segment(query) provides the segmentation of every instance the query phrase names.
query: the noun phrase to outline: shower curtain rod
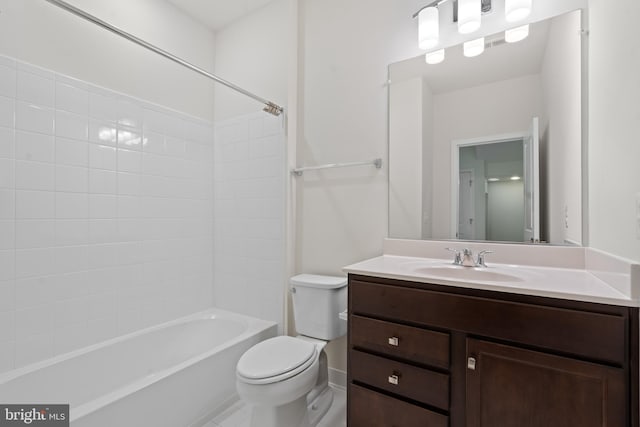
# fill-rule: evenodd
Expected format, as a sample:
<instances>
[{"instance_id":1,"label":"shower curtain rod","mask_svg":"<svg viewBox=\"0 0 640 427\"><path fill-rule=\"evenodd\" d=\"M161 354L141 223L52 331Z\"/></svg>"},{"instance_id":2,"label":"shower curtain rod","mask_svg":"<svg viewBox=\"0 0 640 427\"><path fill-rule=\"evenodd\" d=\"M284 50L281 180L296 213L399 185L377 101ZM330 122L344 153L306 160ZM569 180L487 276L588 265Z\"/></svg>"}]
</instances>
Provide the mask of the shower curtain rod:
<instances>
[{"instance_id":1,"label":"shower curtain rod","mask_svg":"<svg viewBox=\"0 0 640 427\"><path fill-rule=\"evenodd\" d=\"M275 103L267 100L248 91L184 60L135 36L120 29L78 8L62 0L45 0L48 2L122 37L143 47L164 57L223 85L224 85L257 101L265 104L264 111L275 116L279 116L283 112L283 108Z\"/></svg>"}]
</instances>

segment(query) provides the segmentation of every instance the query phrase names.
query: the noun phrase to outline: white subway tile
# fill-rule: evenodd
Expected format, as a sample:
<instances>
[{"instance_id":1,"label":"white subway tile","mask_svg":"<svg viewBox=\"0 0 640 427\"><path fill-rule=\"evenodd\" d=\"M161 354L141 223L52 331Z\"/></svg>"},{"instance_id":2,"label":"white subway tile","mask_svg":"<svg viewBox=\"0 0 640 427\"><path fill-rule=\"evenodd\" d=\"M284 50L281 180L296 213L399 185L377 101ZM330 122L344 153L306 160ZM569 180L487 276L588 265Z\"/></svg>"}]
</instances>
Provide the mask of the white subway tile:
<instances>
[{"instance_id":1,"label":"white subway tile","mask_svg":"<svg viewBox=\"0 0 640 427\"><path fill-rule=\"evenodd\" d=\"M59 164L73 166L87 167L89 163L89 144L85 141L62 138L56 138L55 146L56 156L56 163Z\"/></svg>"},{"instance_id":2,"label":"white subway tile","mask_svg":"<svg viewBox=\"0 0 640 427\"><path fill-rule=\"evenodd\" d=\"M55 294L56 290L55 283L56 276L43 276L16 280L15 285L15 300L16 310L20 310L44 305L50 303L55 300Z\"/></svg>"},{"instance_id":3,"label":"white subway tile","mask_svg":"<svg viewBox=\"0 0 640 427\"><path fill-rule=\"evenodd\" d=\"M15 185L15 161L12 159L0 158L0 188L14 189Z\"/></svg>"},{"instance_id":4,"label":"white subway tile","mask_svg":"<svg viewBox=\"0 0 640 427\"><path fill-rule=\"evenodd\" d=\"M9 158L11 159L15 157L15 152L14 131L12 128L8 128L0 127L0 158Z\"/></svg>"},{"instance_id":5,"label":"white subway tile","mask_svg":"<svg viewBox=\"0 0 640 427\"><path fill-rule=\"evenodd\" d=\"M86 302L88 309L88 316L89 320L93 320L102 318L106 318L115 314L117 309L117 298L115 292L97 295L94 295L87 297Z\"/></svg>"},{"instance_id":6,"label":"white subway tile","mask_svg":"<svg viewBox=\"0 0 640 427\"><path fill-rule=\"evenodd\" d=\"M15 136L15 157L19 160L23 160L45 162L54 162L54 136L37 133L16 131Z\"/></svg>"},{"instance_id":7,"label":"white subway tile","mask_svg":"<svg viewBox=\"0 0 640 427\"><path fill-rule=\"evenodd\" d=\"M122 98L118 100L117 105L118 123L130 127L141 129L142 127L144 114L142 106L138 103L132 100Z\"/></svg>"},{"instance_id":8,"label":"white subway tile","mask_svg":"<svg viewBox=\"0 0 640 427\"><path fill-rule=\"evenodd\" d=\"M90 120L89 125L89 141L98 144L111 146L115 147L117 144L117 128L115 123L94 120Z\"/></svg>"},{"instance_id":9,"label":"white subway tile","mask_svg":"<svg viewBox=\"0 0 640 427\"><path fill-rule=\"evenodd\" d=\"M53 331L54 310L52 306L48 305L40 305L42 306L28 308L15 311L16 336L18 339L35 335L49 333Z\"/></svg>"},{"instance_id":10,"label":"white subway tile","mask_svg":"<svg viewBox=\"0 0 640 427\"><path fill-rule=\"evenodd\" d=\"M99 170L91 169L89 172L89 190L91 193L110 194L117 194L117 176L116 172L104 170Z\"/></svg>"},{"instance_id":11,"label":"white subway tile","mask_svg":"<svg viewBox=\"0 0 640 427\"><path fill-rule=\"evenodd\" d=\"M55 246L67 246L84 245L88 244L89 238L89 224L87 219L58 219L55 223Z\"/></svg>"},{"instance_id":12,"label":"white subway tile","mask_svg":"<svg viewBox=\"0 0 640 427\"><path fill-rule=\"evenodd\" d=\"M15 218L15 191L11 189L4 189L0 188L0 219L11 219Z\"/></svg>"},{"instance_id":13,"label":"white subway tile","mask_svg":"<svg viewBox=\"0 0 640 427\"><path fill-rule=\"evenodd\" d=\"M0 95L0 126L9 128L13 128L14 124L15 108L15 102L13 98L8 98Z\"/></svg>"},{"instance_id":14,"label":"white subway tile","mask_svg":"<svg viewBox=\"0 0 640 427\"><path fill-rule=\"evenodd\" d=\"M55 250L52 248L43 248L39 249L33 249L15 250L15 278L22 278L38 276L45 276L53 274L56 272L55 263Z\"/></svg>"},{"instance_id":15,"label":"white subway tile","mask_svg":"<svg viewBox=\"0 0 640 427\"><path fill-rule=\"evenodd\" d=\"M93 219L115 219L118 215L118 199L116 195L98 194L89 194L89 216Z\"/></svg>"},{"instance_id":16,"label":"white subway tile","mask_svg":"<svg viewBox=\"0 0 640 427\"><path fill-rule=\"evenodd\" d=\"M128 195L137 196L141 194L142 179L140 175L121 172L117 173L117 186L118 194L124 195Z\"/></svg>"},{"instance_id":17,"label":"white subway tile","mask_svg":"<svg viewBox=\"0 0 640 427\"><path fill-rule=\"evenodd\" d=\"M117 243L117 263L122 266L142 263L143 261L142 243L134 241L128 241L128 242ZM121 221L119 221L119 233Z\"/></svg>"},{"instance_id":18,"label":"white subway tile","mask_svg":"<svg viewBox=\"0 0 640 427\"><path fill-rule=\"evenodd\" d=\"M88 344L96 343L104 341L114 337L117 335L117 328L116 313L115 311L108 316L108 317L96 319L90 319L87 324L89 335L89 340Z\"/></svg>"},{"instance_id":19,"label":"white subway tile","mask_svg":"<svg viewBox=\"0 0 640 427\"><path fill-rule=\"evenodd\" d=\"M0 349L0 373L3 373L15 369L15 341L8 341L2 343L2 349Z\"/></svg>"},{"instance_id":20,"label":"white subway tile","mask_svg":"<svg viewBox=\"0 0 640 427\"><path fill-rule=\"evenodd\" d=\"M66 324L56 329L54 337L54 350L55 354L66 353L88 345L91 339L87 322L86 320L81 323Z\"/></svg>"},{"instance_id":21,"label":"white subway tile","mask_svg":"<svg viewBox=\"0 0 640 427\"><path fill-rule=\"evenodd\" d=\"M19 367L52 357L54 354L53 337L52 333L47 333L45 334L22 337L17 336L15 344L15 368Z\"/></svg>"},{"instance_id":22,"label":"white subway tile","mask_svg":"<svg viewBox=\"0 0 640 427\"><path fill-rule=\"evenodd\" d=\"M49 135L54 135L54 110L50 108L38 106L18 101L17 100L15 108L15 125L17 129L33 132L43 133ZM0 125L2 125L1 112L2 109L0 104Z\"/></svg>"},{"instance_id":23,"label":"white subway tile","mask_svg":"<svg viewBox=\"0 0 640 427\"><path fill-rule=\"evenodd\" d=\"M20 72L26 72L40 76L46 78L53 81L55 77L55 73L47 69L30 64L18 61L16 63L16 69Z\"/></svg>"},{"instance_id":24,"label":"white subway tile","mask_svg":"<svg viewBox=\"0 0 640 427\"><path fill-rule=\"evenodd\" d=\"M53 307L55 328L58 328L67 326L73 324L87 321L89 316L89 308L87 302L88 297L84 297L57 302Z\"/></svg>"},{"instance_id":25,"label":"white subway tile","mask_svg":"<svg viewBox=\"0 0 640 427\"><path fill-rule=\"evenodd\" d=\"M62 192L87 192L89 187L89 171L87 168L74 166L56 165L56 177L55 186L57 191Z\"/></svg>"},{"instance_id":26,"label":"white subway tile","mask_svg":"<svg viewBox=\"0 0 640 427\"><path fill-rule=\"evenodd\" d=\"M51 219L55 217L55 193L48 191L39 191L17 190L15 195L16 201L16 219Z\"/></svg>"},{"instance_id":27,"label":"white subway tile","mask_svg":"<svg viewBox=\"0 0 640 427\"><path fill-rule=\"evenodd\" d=\"M166 149L165 153L170 156L182 158L186 156L186 142L182 139L171 137L166 137Z\"/></svg>"},{"instance_id":28,"label":"white subway tile","mask_svg":"<svg viewBox=\"0 0 640 427\"><path fill-rule=\"evenodd\" d=\"M2 281L13 280L15 277L15 250L0 250L0 280Z\"/></svg>"},{"instance_id":29,"label":"white subway tile","mask_svg":"<svg viewBox=\"0 0 640 427\"><path fill-rule=\"evenodd\" d=\"M15 226L16 226L15 236L16 242L16 249L46 248L54 246L55 240L55 220L16 220Z\"/></svg>"},{"instance_id":30,"label":"white subway tile","mask_svg":"<svg viewBox=\"0 0 640 427\"><path fill-rule=\"evenodd\" d=\"M0 281L0 313L11 311L15 310L15 283L12 279L8 281Z\"/></svg>"},{"instance_id":31,"label":"white subway tile","mask_svg":"<svg viewBox=\"0 0 640 427\"><path fill-rule=\"evenodd\" d=\"M0 250L9 250L15 248L15 222L12 220L0 220Z\"/></svg>"},{"instance_id":32,"label":"white subway tile","mask_svg":"<svg viewBox=\"0 0 640 427\"><path fill-rule=\"evenodd\" d=\"M114 267L117 263L117 245L109 244L103 245L90 245L88 248L88 255L89 269L96 269Z\"/></svg>"},{"instance_id":33,"label":"white subway tile","mask_svg":"<svg viewBox=\"0 0 640 427\"><path fill-rule=\"evenodd\" d=\"M162 134L166 134L167 128L168 115L154 110L145 108L143 112L143 127L145 131L150 131L156 133Z\"/></svg>"},{"instance_id":34,"label":"white subway tile","mask_svg":"<svg viewBox=\"0 0 640 427\"><path fill-rule=\"evenodd\" d=\"M73 84L57 81L56 84L56 108L85 116L87 116L89 112L89 95L86 89Z\"/></svg>"},{"instance_id":35,"label":"white subway tile","mask_svg":"<svg viewBox=\"0 0 640 427\"><path fill-rule=\"evenodd\" d=\"M17 90L16 95L18 99L25 102L47 107L53 107L54 105L55 84L51 77L47 78L29 72L19 71L17 74Z\"/></svg>"},{"instance_id":36,"label":"white subway tile","mask_svg":"<svg viewBox=\"0 0 640 427\"><path fill-rule=\"evenodd\" d=\"M87 116L82 116L64 111L58 110L55 117L55 128L56 136L61 137L85 141L88 140L88 130L89 122Z\"/></svg>"},{"instance_id":37,"label":"white subway tile","mask_svg":"<svg viewBox=\"0 0 640 427\"><path fill-rule=\"evenodd\" d=\"M134 196L118 196L117 203L117 214L118 218L139 218L141 215L141 210L142 210L140 197Z\"/></svg>"},{"instance_id":38,"label":"white subway tile","mask_svg":"<svg viewBox=\"0 0 640 427\"><path fill-rule=\"evenodd\" d=\"M7 312L0 312L0 343L4 344L4 343L15 340L15 311L9 311Z\"/></svg>"},{"instance_id":39,"label":"white subway tile","mask_svg":"<svg viewBox=\"0 0 640 427\"><path fill-rule=\"evenodd\" d=\"M102 169L114 171L116 170L116 148L111 146L99 145L91 144L89 151L89 163L91 168L96 169Z\"/></svg>"},{"instance_id":40,"label":"white subway tile","mask_svg":"<svg viewBox=\"0 0 640 427\"><path fill-rule=\"evenodd\" d=\"M268 157L280 157L284 153L285 147L281 137L279 136L271 136L253 140L250 141L249 150L249 158L254 159Z\"/></svg>"},{"instance_id":41,"label":"white subway tile","mask_svg":"<svg viewBox=\"0 0 640 427\"><path fill-rule=\"evenodd\" d=\"M86 271L76 271L74 272L53 276L55 280L54 284L55 290L55 300L59 301L81 297L89 294L89 288L87 285L89 282L90 272ZM85 247L85 253L87 252Z\"/></svg>"},{"instance_id":42,"label":"white subway tile","mask_svg":"<svg viewBox=\"0 0 640 427\"><path fill-rule=\"evenodd\" d=\"M92 118L105 121L115 122L118 120L117 103L115 96L108 96L103 93L97 93L92 90L89 96L89 113Z\"/></svg>"},{"instance_id":43,"label":"white subway tile","mask_svg":"<svg viewBox=\"0 0 640 427\"><path fill-rule=\"evenodd\" d=\"M50 191L54 190L55 167L53 164L49 163L26 161L16 161L15 166L15 175L16 189L29 190L43 190Z\"/></svg>"},{"instance_id":44,"label":"white subway tile","mask_svg":"<svg viewBox=\"0 0 640 427\"><path fill-rule=\"evenodd\" d=\"M116 219L91 219L89 222L89 240L90 244L96 244L113 243L117 242L118 236L118 224Z\"/></svg>"},{"instance_id":45,"label":"white subway tile","mask_svg":"<svg viewBox=\"0 0 640 427\"><path fill-rule=\"evenodd\" d=\"M143 220L135 219L128 219L118 219L118 240L121 242L130 242L142 239L146 237L145 230L145 224Z\"/></svg>"},{"instance_id":46,"label":"white subway tile","mask_svg":"<svg viewBox=\"0 0 640 427\"><path fill-rule=\"evenodd\" d=\"M15 98L16 96L16 89L17 85L16 80L16 72L15 68L4 65L0 65L0 96Z\"/></svg>"},{"instance_id":47,"label":"white subway tile","mask_svg":"<svg viewBox=\"0 0 640 427\"><path fill-rule=\"evenodd\" d=\"M83 271L87 269L89 265L89 255L87 250L87 246L67 246L63 247L59 247L55 249L56 269L56 273L65 274ZM90 285L85 282L86 287Z\"/></svg>"},{"instance_id":48,"label":"white subway tile","mask_svg":"<svg viewBox=\"0 0 640 427\"><path fill-rule=\"evenodd\" d=\"M118 147L123 148L130 150L134 150L138 151L142 150L142 134L138 129L119 126L117 133L117 137Z\"/></svg>"},{"instance_id":49,"label":"white subway tile","mask_svg":"<svg viewBox=\"0 0 640 427\"><path fill-rule=\"evenodd\" d=\"M117 163L118 171L121 172L140 173L142 170L142 153L135 151L120 149L119 147L117 154Z\"/></svg>"},{"instance_id":50,"label":"white subway tile","mask_svg":"<svg viewBox=\"0 0 640 427\"><path fill-rule=\"evenodd\" d=\"M55 192L55 214L57 219L77 219L88 218L89 214L88 194L84 193L73 193Z\"/></svg>"},{"instance_id":51,"label":"white subway tile","mask_svg":"<svg viewBox=\"0 0 640 427\"><path fill-rule=\"evenodd\" d=\"M143 151L146 152L158 154L165 154L165 137L161 134L156 133L149 131L145 131L143 138Z\"/></svg>"}]
</instances>

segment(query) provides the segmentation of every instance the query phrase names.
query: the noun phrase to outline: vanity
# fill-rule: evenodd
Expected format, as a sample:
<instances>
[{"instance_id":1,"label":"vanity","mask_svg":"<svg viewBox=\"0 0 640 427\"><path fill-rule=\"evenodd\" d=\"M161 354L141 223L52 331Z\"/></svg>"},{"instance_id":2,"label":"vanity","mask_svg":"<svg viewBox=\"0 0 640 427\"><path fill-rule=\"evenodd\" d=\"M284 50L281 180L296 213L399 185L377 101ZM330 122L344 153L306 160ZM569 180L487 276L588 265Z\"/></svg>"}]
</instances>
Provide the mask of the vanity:
<instances>
[{"instance_id":1,"label":"vanity","mask_svg":"<svg viewBox=\"0 0 640 427\"><path fill-rule=\"evenodd\" d=\"M388 241L385 245L385 255L346 267L349 276L348 335L348 426L441 427L556 427L618 427L639 425L638 363L638 301L631 289L638 267L606 262L584 248L501 247L507 263L490 263L488 268L453 266L446 255L431 258L437 252L435 242L415 242L413 251L394 250L398 242ZM512 258L527 250L546 251L546 265L514 265ZM426 256L417 256L420 244ZM626 267L629 289L624 287Z\"/></svg>"}]
</instances>

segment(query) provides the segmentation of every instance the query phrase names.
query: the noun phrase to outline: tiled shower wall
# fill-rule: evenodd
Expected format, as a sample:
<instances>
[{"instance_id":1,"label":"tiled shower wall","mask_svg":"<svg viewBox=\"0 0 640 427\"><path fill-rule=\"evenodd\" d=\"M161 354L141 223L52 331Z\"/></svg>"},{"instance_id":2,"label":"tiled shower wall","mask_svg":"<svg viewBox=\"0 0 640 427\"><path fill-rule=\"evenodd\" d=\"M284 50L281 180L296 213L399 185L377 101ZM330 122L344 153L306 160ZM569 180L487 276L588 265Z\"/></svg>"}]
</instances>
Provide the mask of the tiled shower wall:
<instances>
[{"instance_id":1,"label":"tiled shower wall","mask_svg":"<svg viewBox=\"0 0 640 427\"><path fill-rule=\"evenodd\" d=\"M284 225L285 221L285 137L282 117L274 117L261 112L215 123L215 174L214 233L215 237L214 254L214 301L218 307L260 318L278 322L281 333L283 324L285 279Z\"/></svg>"},{"instance_id":2,"label":"tiled shower wall","mask_svg":"<svg viewBox=\"0 0 640 427\"><path fill-rule=\"evenodd\" d=\"M210 306L212 302L213 129L212 124L0 56L0 372L26 364Z\"/></svg>"}]
</instances>

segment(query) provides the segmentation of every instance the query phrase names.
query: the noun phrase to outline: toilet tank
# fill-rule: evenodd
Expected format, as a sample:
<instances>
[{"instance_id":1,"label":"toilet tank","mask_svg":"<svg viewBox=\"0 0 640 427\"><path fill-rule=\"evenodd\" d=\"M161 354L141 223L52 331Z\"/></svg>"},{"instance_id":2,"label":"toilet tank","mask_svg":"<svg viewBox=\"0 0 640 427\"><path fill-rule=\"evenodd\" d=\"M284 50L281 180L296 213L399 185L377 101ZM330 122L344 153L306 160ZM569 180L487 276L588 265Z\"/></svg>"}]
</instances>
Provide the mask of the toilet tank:
<instances>
[{"instance_id":1,"label":"toilet tank","mask_svg":"<svg viewBox=\"0 0 640 427\"><path fill-rule=\"evenodd\" d=\"M339 318L339 313L347 309L347 279L343 277L306 274L301 274L291 278L290 283L293 303L295 324L296 331L300 334L318 339L329 340L345 335L347 331L347 324Z\"/></svg>"}]
</instances>

